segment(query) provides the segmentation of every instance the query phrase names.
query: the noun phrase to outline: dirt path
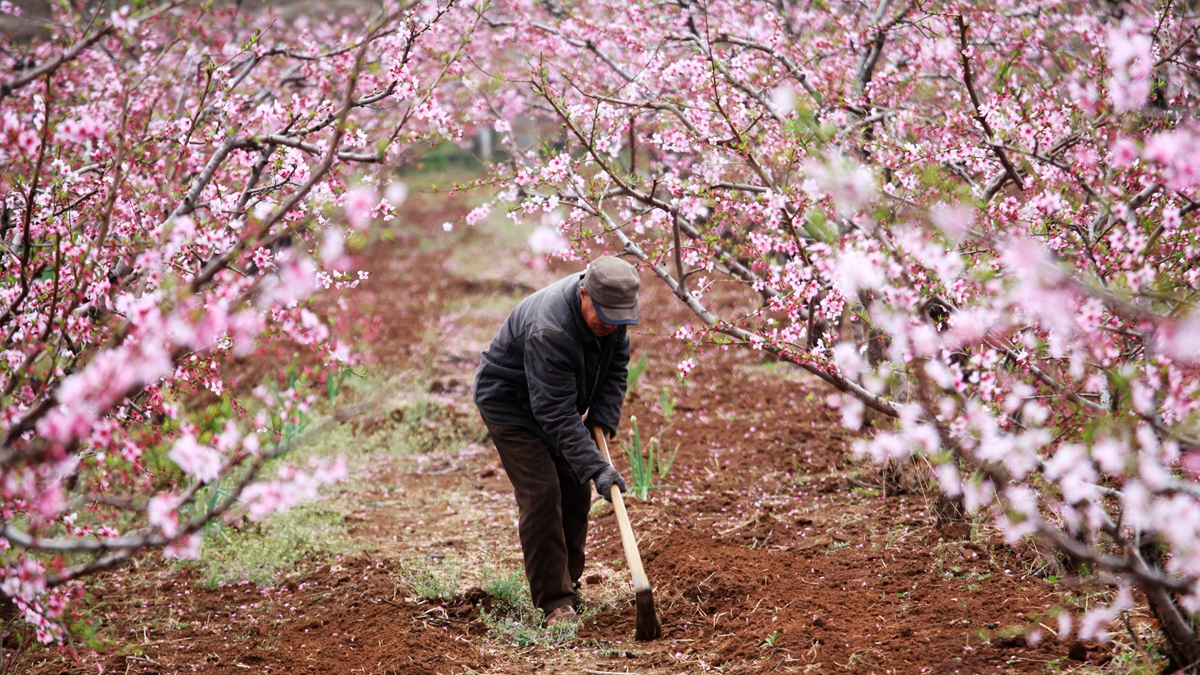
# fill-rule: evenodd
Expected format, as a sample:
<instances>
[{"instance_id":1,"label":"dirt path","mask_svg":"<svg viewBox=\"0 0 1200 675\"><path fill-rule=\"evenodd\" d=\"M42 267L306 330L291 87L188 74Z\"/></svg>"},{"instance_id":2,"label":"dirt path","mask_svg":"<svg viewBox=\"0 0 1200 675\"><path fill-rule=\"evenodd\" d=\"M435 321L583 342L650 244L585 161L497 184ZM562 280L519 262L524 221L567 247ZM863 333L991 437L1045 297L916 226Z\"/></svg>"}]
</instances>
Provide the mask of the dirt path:
<instances>
[{"instance_id":1,"label":"dirt path","mask_svg":"<svg viewBox=\"0 0 1200 675\"><path fill-rule=\"evenodd\" d=\"M664 639L646 645L633 642L632 599L611 507L600 501L593 510L585 593L602 604L571 641L536 628L525 608L512 606L521 586L515 504L494 450L485 442L470 401L470 384L479 353L509 310L524 294L571 270L568 265L537 273L518 260L524 233L496 225L442 231L441 223L459 218L468 206L436 196L414 195L391 240L366 250L371 279L353 297L360 314L338 328L371 339L376 357L369 369L388 395L373 413L344 421L333 440L356 469L356 479L330 500L350 541L342 554L282 576L279 585L213 584L200 569L165 568L155 557L108 577L92 598L102 634L125 645L120 651L93 655L70 669L48 659L32 670L134 673L531 673L689 673L721 668L723 672L987 673L1096 672L1112 658L1111 647L1056 640L1052 607L1093 603L1097 589L1064 589L1045 583L1046 561L1027 548L1012 548L981 527L960 540L942 537L921 494L883 494L878 469L850 458L848 436L820 403L829 391L795 370L763 361L761 353L733 348L699 354L697 372L682 386L673 374L687 347L670 336L687 317L661 286L646 279L643 322L633 339L633 357L649 352L649 367L628 398L626 420L636 414L643 440L654 434L679 451L669 472L646 501L630 499L629 507L664 622ZM1134 613L1134 628L1145 632L1150 620Z\"/></svg>"}]
</instances>

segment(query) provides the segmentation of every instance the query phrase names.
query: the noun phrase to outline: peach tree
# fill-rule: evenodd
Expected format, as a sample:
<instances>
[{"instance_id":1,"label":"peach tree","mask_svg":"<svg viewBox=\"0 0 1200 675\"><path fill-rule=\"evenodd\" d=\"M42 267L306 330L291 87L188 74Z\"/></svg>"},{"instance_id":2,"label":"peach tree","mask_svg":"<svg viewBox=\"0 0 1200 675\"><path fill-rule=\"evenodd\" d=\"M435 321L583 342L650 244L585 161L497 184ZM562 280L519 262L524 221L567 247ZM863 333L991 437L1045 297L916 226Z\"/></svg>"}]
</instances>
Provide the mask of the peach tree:
<instances>
[{"instance_id":1,"label":"peach tree","mask_svg":"<svg viewBox=\"0 0 1200 675\"><path fill-rule=\"evenodd\" d=\"M464 39L475 24L452 11L453 1L391 2L339 16L286 18L271 11L248 13L196 4L142 2L113 11L100 5L61 3L30 39L0 35L0 486L0 589L45 643L68 639L79 578L123 563L139 552L160 547L169 556L196 557L205 527L235 505L254 518L292 506L346 473L343 460L295 466L275 460L294 447L315 395L291 382L252 395L229 366L281 341L308 350L319 374L335 374L354 360L352 343L331 332L331 317L310 302L315 293L328 288L353 289L363 278L352 253L372 219L393 219L405 192L387 173L419 148L460 134L449 116ZM200 392L224 406L193 406ZM11 23L20 12L6 1L0 7Z\"/></svg>"},{"instance_id":2,"label":"peach tree","mask_svg":"<svg viewBox=\"0 0 1200 675\"><path fill-rule=\"evenodd\" d=\"M503 187L495 200L513 217L540 220L577 242L573 253L619 251L663 282L697 317L675 335L697 350L733 344L774 354L825 381L845 426L865 431L853 451L881 462L919 462L954 505L989 518L1010 541L1041 536L1097 579L1118 588L1113 604L1092 608L1076 623L1069 612L1058 614L1058 638L1104 639L1106 626L1130 606L1133 587L1145 591L1181 667L1200 662L1200 645L1191 621L1200 610L1200 489L1194 479L1199 457L1200 243L1195 212L1200 203L1197 15L1186 6L1169 2L748 2L709 0L643 2L499 0L482 15L489 29L474 42L480 71L467 77L477 100L469 119L494 125L510 158L495 169ZM696 365L689 358L678 365L683 377ZM530 126L551 139L537 146ZM719 290L722 312L706 303Z\"/></svg>"}]
</instances>

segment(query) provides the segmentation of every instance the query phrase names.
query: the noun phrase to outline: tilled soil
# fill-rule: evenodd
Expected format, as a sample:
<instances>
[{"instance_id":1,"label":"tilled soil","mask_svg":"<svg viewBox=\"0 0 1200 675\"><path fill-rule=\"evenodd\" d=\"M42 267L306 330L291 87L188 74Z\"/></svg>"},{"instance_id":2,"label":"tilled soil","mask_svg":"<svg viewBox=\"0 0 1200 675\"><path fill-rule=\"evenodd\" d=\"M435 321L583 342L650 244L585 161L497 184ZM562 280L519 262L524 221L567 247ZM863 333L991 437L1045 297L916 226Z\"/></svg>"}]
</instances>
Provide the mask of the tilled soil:
<instances>
[{"instance_id":1,"label":"tilled soil","mask_svg":"<svg viewBox=\"0 0 1200 675\"><path fill-rule=\"evenodd\" d=\"M1056 640L1053 607L1086 606L1102 588L1062 587L1043 580L1053 566L1023 543L1011 547L982 525L938 529L925 494L884 488L879 469L851 456L851 436L822 404L829 392L820 382L749 349L716 346L696 355L670 335L690 318L662 286L647 275L643 293L643 320L633 337L633 357L650 352L650 366L627 400L624 437L635 414L644 440L657 433L666 447L679 449L673 467L647 500L627 501L664 626L662 640L636 644L631 591L611 505L595 507L583 591L603 604L574 640L562 645L517 647L488 629L481 615L497 602L475 587L483 560L518 565L513 498L493 450L485 444L441 449L416 457L373 457L345 449L354 464L374 476L358 493L337 496L355 505L346 528L361 548L273 589L248 584L205 587L196 573L163 567L156 557L103 578L93 598L102 631L119 647L66 668L48 659L33 672L112 672L125 673L520 673L533 672L666 674L712 670L811 673L1031 673L1098 668L1112 658L1112 647ZM416 198L394 240L374 245L363 254L372 278L347 298L359 312L342 329L372 342L375 368L414 369L458 416L471 415L470 382L477 356L520 295L574 269L561 263L537 272L518 261L518 245L492 239L504 226L443 234L440 223L462 217L467 205ZM397 570L403 560L439 564L449 556L465 567L463 591L445 602L416 599ZM385 413L344 422L365 435L397 422ZM692 355L697 369L683 385L675 377L677 362ZM1144 609L1132 615L1134 630L1150 631ZM739 289L729 287L706 299L718 306ZM617 465L628 478L628 461L617 456Z\"/></svg>"},{"instance_id":2,"label":"tilled soil","mask_svg":"<svg viewBox=\"0 0 1200 675\"><path fill-rule=\"evenodd\" d=\"M321 673L372 672L412 675L449 671L455 666L481 669L490 662L471 641L445 630L453 621L437 608L418 606L397 593L398 587L383 563L361 556L323 566L300 582L291 582L275 590L246 584L207 588L189 571L162 573L154 585L137 584L136 596L157 610L152 613L160 619L164 611L177 623L166 632L148 629L140 636L134 626L125 644L127 653L102 660L108 672L186 672L243 673L247 670L266 673ZM119 589L97 592L96 601L127 599Z\"/></svg>"}]
</instances>

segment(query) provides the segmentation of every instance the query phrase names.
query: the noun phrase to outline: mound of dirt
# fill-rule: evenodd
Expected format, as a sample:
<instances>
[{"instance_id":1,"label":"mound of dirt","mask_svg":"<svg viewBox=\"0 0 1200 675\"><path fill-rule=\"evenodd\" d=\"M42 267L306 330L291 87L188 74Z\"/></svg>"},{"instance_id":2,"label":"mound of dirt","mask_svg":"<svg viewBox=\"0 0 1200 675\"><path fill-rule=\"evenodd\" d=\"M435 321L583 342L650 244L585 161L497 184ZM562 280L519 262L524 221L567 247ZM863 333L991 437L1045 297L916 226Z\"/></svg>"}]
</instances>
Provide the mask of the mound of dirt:
<instances>
[{"instance_id":1,"label":"mound of dirt","mask_svg":"<svg viewBox=\"0 0 1200 675\"><path fill-rule=\"evenodd\" d=\"M491 659L480 650L469 630L471 619L456 616L457 607L471 603L415 604L405 599L383 564L362 557L325 567L301 581L292 582L279 589L258 588L248 583L205 588L187 570L163 578L153 587L110 588L97 594L97 601L120 606L143 604L159 607L165 603L180 620L173 626L137 626L136 617L124 613L113 615L141 653L110 654L103 663L106 672L137 673L193 672L243 674L248 669L262 673L342 673L357 670L403 675L424 675L487 668Z\"/></svg>"}]
</instances>

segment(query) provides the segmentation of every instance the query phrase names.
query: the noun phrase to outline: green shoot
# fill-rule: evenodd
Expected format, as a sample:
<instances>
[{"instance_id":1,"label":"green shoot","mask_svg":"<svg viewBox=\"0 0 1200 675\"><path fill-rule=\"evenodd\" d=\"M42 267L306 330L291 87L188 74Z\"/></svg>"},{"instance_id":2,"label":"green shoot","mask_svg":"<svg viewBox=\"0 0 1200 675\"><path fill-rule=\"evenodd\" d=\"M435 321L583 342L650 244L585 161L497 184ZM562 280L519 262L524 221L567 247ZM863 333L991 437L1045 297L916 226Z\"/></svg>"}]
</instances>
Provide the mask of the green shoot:
<instances>
[{"instance_id":1,"label":"green shoot","mask_svg":"<svg viewBox=\"0 0 1200 675\"><path fill-rule=\"evenodd\" d=\"M637 499L646 500L650 489L664 487L660 484L655 484L655 473L660 481L669 472L678 452L678 445L671 453L669 458L664 458L659 447L660 443L657 438L652 438L643 446L636 417L631 417L630 441L622 443L630 464L630 479L629 494Z\"/></svg>"},{"instance_id":2,"label":"green shoot","mask_svg":"<svg viewBox=\"0 0 1200 675\"><path fill-rule=\"evenodd\" d=\"M670 472L679 450L679 444L675 444L668 457L663 451L660 445L658 437L651 438L651 443L654 447L655 451L654 453L657 457L657 471L660 479L665 479Z\"/></svg>"},{"instance_id":3,"label":"green shoot","mask_svg":"<svg viewBox=\"0 0 1200 675\"><path fill-rule=\"evenodd\" d=\"M643 351L636 364L629 368L627 375L627 391L632 391L636 386L644 374L648 363L649 356L648 351Z\"/></svg>"},{"instance_id":4,"label":"green shoot","mask_svg":"<svg viewBox=\"0 0 1200 675\"><path fill-rule=\"evenodd\" d=\"M664 387L661 392L659 402L663 417L665 421L670 422L674 415L676 410L676 403L669 388Z\"/></svg>"}]
</instances>

